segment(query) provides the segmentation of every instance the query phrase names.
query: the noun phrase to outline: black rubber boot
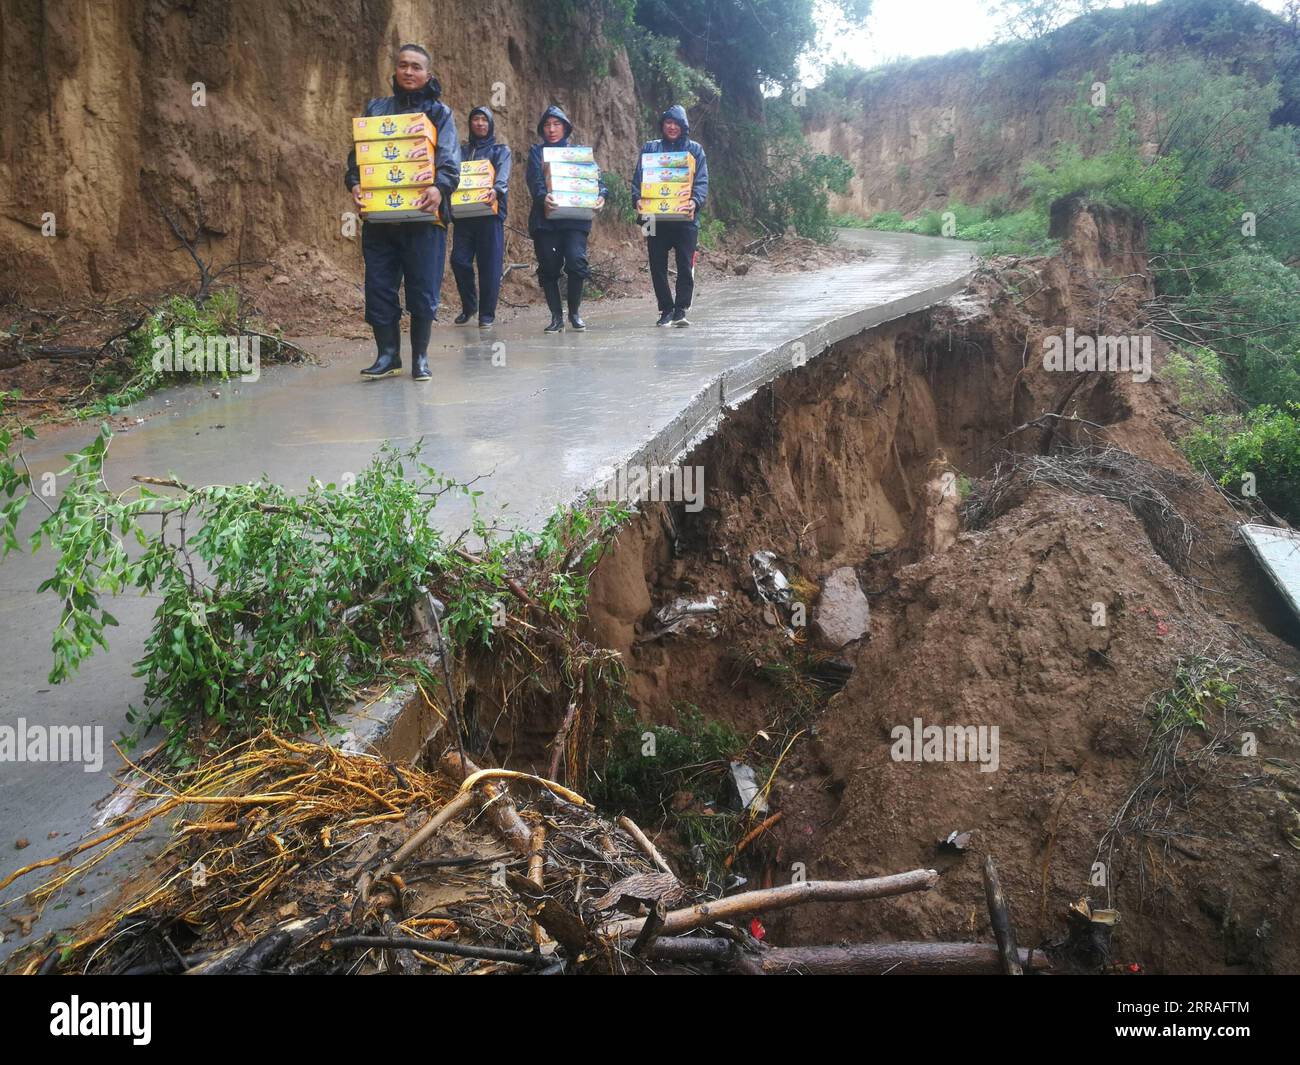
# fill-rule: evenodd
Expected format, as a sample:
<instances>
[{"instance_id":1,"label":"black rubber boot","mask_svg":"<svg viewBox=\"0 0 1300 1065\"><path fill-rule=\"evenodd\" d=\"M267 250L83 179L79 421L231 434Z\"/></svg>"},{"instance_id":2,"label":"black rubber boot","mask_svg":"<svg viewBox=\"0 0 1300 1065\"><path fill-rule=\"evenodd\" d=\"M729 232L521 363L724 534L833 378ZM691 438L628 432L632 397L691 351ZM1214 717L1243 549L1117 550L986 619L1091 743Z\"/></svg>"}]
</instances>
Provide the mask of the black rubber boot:
<instances>
[{"instance_id":1,"label":"black rubber boot","mask_svg":"<svg viewBox=\"0 0 1300 1065\"><path fill-rule=\"evenodd\" d=\"M476 308L470 309L463 309L461 313L456 316L453 323L458 326L466 324L477 312Z\"/></svg>"},{"instance_id":2,"label":"black rubber boot","mask_svg":"<svg viewBox=\"0 0 1300 1065\"><path fill-rule=\"evenodd\" d=\"M414 380L418 382L429 381L431 377L427 359L427 351L432 329L432 319L412 316L410 330L412 361L413 370L412 375Z\"/></svg>"},{"instance_id":3,"label":"black rubber boot","mask_svg":"<svg viewBox=\"0 0 1300 1065\"><path fill-rule=\"evenodd\" d=\"M570 324L575 331L585 331L586 325L579 313L583 290L583 278L570 276L568 280L567 289L567 299Z\"/></svg>"},{"instance_id":4,"label":"black rubber boot","mask_svg":"<svg viewBox=\"0 0 1300 1065\"><path fill-rule=\"evenodd\" d=\"M360 371L361 375L368 380L375 380L385 377L400 374L402 367L400 355L400 322L385 325L378 325L371 323L377 346L377 357L372 365Z\"/></svg>"},{"instance_id":5,"label":"black rubber boot","mask_svg":"<svg viewBox=\"0 0 1300 1065\"><path fill-rule=\"evenodd\" d=\"M563 312L558 279L548 279L542 281L542 287L551 315L551 319L549 325L545 327L544 332L551 333L563 332L564 328Z\"/></svg>"}]
</instances>

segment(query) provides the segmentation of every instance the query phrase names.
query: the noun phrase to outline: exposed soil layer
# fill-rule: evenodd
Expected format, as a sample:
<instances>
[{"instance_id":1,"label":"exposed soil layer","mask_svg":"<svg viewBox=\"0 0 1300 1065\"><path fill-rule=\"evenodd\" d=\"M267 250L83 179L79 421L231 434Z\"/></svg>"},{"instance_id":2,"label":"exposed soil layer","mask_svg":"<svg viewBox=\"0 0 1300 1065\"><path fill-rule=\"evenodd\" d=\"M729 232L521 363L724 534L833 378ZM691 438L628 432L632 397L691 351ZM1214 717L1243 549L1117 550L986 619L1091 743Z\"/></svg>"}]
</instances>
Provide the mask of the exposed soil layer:
<instances>
[{"instance_id":1,"label":"exposed soil layer","mask_svg":"<svg viewBox=\"0 0 1300 1065\"><path fill-rule=\"evenodd\" d=\"M1149 296L1141 240L1118 217L1079 213L1057 258L997 262L950 304L850 339L756 395L683 463L704 468L707 505L698 512L654 504L623 533L595 576L591 614L593 639L624 654L634 706L645 720L670 723L689 704L743 732L791 730L789 698L754 666L813 652L814 629L793 631L756 594L749 556L766 549L810 601L833 569L852 566L871 604L871 634L835 653L854 669L845 687L797 722L808 730L779 765L771 802L784 816L737 866L750 879L785 880L800 861L811 878L862 877L931 865L946 873L936 891L883 902L798 908L766 923L776 944L907 939L989 940L980 869L984 853L994 854L1025 947L1063 940L1067 905L1082 897L1120 912L1109 955L1062 958L1063 965L1131 964L1163 972L1300 972L1300 738L1296 725L1298 627L1233 533L1241 517L1186 465L1169 438L1180 422L1172 397L1158 376L1143 384L1127 373L1069 374L1044 370L1042 337L1072 327L1093 334L1139 334L1141 302ZM1127 451L1140 474L1129 495L1157 486L1170 507L1158 515L1116 493L1004 477L1016 462L1109 446ZM893 728L923 724L998 727L997 771L967 762L895 761ZM1188 664L1213 662L1236 696L1172 731L1156 728L1154 705ZM725 594L713 628L662 635L653 613L674 598ZM954 830L974 833L962 854L936 847ZM1253 735L1258 753L1240 753Z\"/></svg>"}]
</instances>

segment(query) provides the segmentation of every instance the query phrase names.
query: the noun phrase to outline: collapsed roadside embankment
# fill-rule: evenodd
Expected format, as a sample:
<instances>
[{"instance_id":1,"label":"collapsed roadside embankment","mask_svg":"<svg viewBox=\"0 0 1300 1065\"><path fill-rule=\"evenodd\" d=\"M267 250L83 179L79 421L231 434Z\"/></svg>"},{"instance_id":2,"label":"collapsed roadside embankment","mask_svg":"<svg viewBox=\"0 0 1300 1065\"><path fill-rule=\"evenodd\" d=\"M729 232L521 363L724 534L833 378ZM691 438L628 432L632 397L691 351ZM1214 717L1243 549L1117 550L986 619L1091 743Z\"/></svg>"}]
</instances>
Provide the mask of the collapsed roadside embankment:
<instances>
[{"instance_id":1,"label":"collapsed roadside embankment","mask_svg":"<svg viewBox=\"0 0 1300 1065\"><path fill-rule=\"evenodd\" d=\"M1123 963L1164 972L1294 971L1300 967L1300 927L1292 904L1300 871L1300 739L1296 732L1297 625L1240 544L1232 505L1188 466L1172 442L1181 422L1174 395L1158 376L1164 348L1153 345L1156 375L1045 370L1043 338L1062 334L1140 336L1150 288L1141 233L1123 217L1094 208L1059 220L1066 240L1058 257L989 263L965 293L942 306L858 335L763 389L682 462L704 470L704 508L653 504L622 534L595 574L590 605L592 640L621 653L640 720L669 725L696 711L745 735L781 736L765 753L777 766L769 798L779 817L736 865L750 881L859 876L935 863L945 873L937 891L860 908L812 905L773 919L766 929L773 943L990 938L977 854L994 853L1025 946L1064 941L1066 908L1080 898L1120 914L1107 950L1083 950L1083 968ZM917 721L996 736L996 766L899 758L899 726L910 732ZM846 567L869 603L869 629L845 647L826 642L822 615L842 621ZM717 795L679 786L662 809L666 825L717 814ZM763 594L752 556L769 550L793 589L785 604ZM719 608L697 625L665 626L663 607L712 595ZM514 752L526 760L559 722L531 719ZM967 854L937 841L971 831ZM791 602L806 606L808 627L799 627Z\"/></svg>"}]
</instances>

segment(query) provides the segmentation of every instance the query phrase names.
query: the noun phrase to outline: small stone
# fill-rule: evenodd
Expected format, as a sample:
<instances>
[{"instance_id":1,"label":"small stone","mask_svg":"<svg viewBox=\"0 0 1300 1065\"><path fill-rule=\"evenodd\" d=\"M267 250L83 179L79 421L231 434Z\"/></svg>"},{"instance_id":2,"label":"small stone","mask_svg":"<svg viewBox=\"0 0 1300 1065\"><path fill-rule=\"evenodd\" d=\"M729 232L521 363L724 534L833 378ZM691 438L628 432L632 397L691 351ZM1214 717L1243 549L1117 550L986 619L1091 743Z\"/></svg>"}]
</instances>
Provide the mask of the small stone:
<instances>
[{"instance_id":1,"label":"small stone","mask_svg":"<svg viewBox=\"0 0 1300 1065\"><path fill-rule=\"evenodd\" d=\"M30 845L30 841L26 838L20 838L15 841L15 849L20 850L24 849Z\"/></svg>"}]
</instances>

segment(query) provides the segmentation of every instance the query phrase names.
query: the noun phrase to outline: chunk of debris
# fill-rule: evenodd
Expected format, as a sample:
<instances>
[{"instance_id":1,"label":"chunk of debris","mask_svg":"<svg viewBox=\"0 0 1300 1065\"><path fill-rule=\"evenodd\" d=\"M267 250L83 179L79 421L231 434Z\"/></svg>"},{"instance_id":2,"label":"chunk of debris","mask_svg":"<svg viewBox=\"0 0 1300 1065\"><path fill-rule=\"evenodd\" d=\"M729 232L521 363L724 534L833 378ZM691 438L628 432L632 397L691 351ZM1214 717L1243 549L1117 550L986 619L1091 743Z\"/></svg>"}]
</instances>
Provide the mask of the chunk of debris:
<instances>
[{"instance_id":1,"label":"chunk of debris","mask_svg":"<svg viewBox=\"0 0 1300 1065\"><path fill-rule=\"evenodd\" d=\"M655 616L660 625L648 638L656 639L668 634L700 628L709 636L716 636L719 630L717 626L703 619L719 614L721 607L719 596L709 595L698 599L679 597L658 610Z\"/></svg>"},{"instance_id":2,"label":"chunk of debris","mask_svg":"<svg viewBox=\"0 0 1300 1065\"><path fill-rule=\"evenodd\" d=\"M938 846L941 851L965 852L968 848L973 833L969 831L961 832L954 830L944 839L939 841Z\"/></svg>"},{"instance_id":3,"label":"chunk of debris","mask_svg":"<svg viewBox=\"0 0 1300 1065\"><path fill-rule=\"evenodd\" d=\"M1300 618L1300 532L1266 525L1248 523L1240 526L1239 531L1247 546L1292 611Z\"/></svg>"},{"instance_id":4,"label":"chunk of debris","mask_svg":"<svg viewBox=\"0 0 1300 1065\"><path fill-rule=\"evenodd\" d=\"M752 576L758 593L763 600L771 604L788 608L794 596L789 581L777 567L776 555L770 551L760 551L752 554L750 559Z\"/></svg>"},{"instance_id":5,"label":"chunk of debris","mask_svg":"<svg viewBox=\"0 0 1300 1065\"><path fill-rule=\"evenodd\" d=\"M768 813L768 805L751 766L733 760L730 764L730 780L741 811L753 810L756 814L762 815Z\"/></svg>"},{"instance_id":6,"label":"chunk of debris","mask_svg":"<svg viewBox=\"0 0 1300 1065\"><path fill-rule=\"evenodd\" d=\"M833 571L824 583L816 615L816 629L819 637L829 648L838 649L870 633L870 607L853 567L842 567Z\"/></svg>"}]
</instances>

